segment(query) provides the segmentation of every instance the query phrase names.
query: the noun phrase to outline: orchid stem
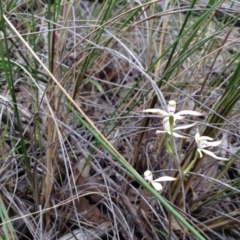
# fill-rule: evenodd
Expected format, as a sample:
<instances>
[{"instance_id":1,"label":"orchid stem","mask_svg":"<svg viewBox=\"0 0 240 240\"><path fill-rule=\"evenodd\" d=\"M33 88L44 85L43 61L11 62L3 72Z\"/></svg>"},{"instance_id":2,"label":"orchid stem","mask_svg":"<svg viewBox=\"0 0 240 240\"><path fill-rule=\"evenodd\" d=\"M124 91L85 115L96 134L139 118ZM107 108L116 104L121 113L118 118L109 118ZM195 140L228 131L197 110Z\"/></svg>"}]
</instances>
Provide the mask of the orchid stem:
<instances>
[{"instance_id":1,"label":"orchid stem","mask_svg":"<svg viewBox=\"0 0 240 240\"><path fill-rule=\"evenodd\" d=\"M196 150L194 158L186 169L184 170L183 174L184 178L191 169L192 169L195 164L196 161L199 157L199 152L197 151Z\"/></svg>"},{"instance_id":2,"label":"orchid stem","mask_svg":"<svg viewBox=\"0 0 240 240\"><path fill-rule=\"evenodd\" d=\"M182 170L180 164L176 159L175 154L174 156L174 151L169 142L168 141L168 135L170 134L166 133L164 135L164 143L167 150L167 151L173 159L175 164L180 170L180 171Z\"/></svg>"}]
</instances>

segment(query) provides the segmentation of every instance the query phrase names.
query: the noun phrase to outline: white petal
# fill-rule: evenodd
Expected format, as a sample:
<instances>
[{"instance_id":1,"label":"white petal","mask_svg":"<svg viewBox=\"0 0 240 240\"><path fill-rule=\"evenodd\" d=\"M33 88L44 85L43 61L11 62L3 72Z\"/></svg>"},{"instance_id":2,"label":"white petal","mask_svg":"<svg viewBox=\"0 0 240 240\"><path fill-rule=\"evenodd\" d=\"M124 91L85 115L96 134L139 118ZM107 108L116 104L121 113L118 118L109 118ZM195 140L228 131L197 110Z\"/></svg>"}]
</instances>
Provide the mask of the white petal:
<instances>
[{"instance_id":1,"label":"white petal","mask_svg":"<svg viewBox=\"0 0 240 240\"><path fill-rule=\"evenodd\" d=\"M156 134L162 133L166 133L166 131L158 130L156 130Z\"/></svg>"},{"instance_id":2,"label":"white petal","mask_svg":"<svg viewBox=\"0 0 240 240\"><path fill-rule=\"evenodd\" d=\"M221 144L222 140L217 140L219 141L209 142L208 141L208 146L217 146Z\"/></svg>"},{"instance_id":3,"label":"white petal","mask_svg":"<svg viewBox=\"0 0 240 240\"><path fill-rule=\"evenodd\" d=\"M206 136L200 136L199 132L197 131L195 135L195 140L197 144L198 148L202 149L203 145L204 147L208 147L209 146L207 140L211 141L212 139L213 141L213 138Z\"/></svg>"},{"instance_id":4,"label":"white petal","mask_svg":"<svg viewBox=\"0 0 240 240\"><path fill-rule=\"evenodd\" d=\"M181 135L175 132L173 132L173 136L177 138L183 138L187 139L188 137ZM170 135L171 135L170 130L168 131L164 131L158 130L157 129L156 134L162 133L166 133L166 132Z\"/></svg>"},{"instance_id":5,"label":"white petal","mask_svg":"<svg viewBox=\"0 0 240 240\"><path fill-rule=\"evenodd\" d=\"M174 119L177 120L184 120L185 118L185 117L175 114L174 115Z\"/></svg>"},{"instance_id":6,"label":"white petal","mask_svg":"<svg viewBox=\"0 0 240 240\"><path fill-rule=\"evenodd\" d=\"M157 191L161 191L162 189L162 185L159 183L152 181L154 182L151 182L152 185Z\"/></svg>"},{"instance_id":7,"label":"white petal","mask_svg":"<svg viewBox=\"0 0 240 240\"><path fill-rule=\"evenodd\" d=\"M192 123L194 124L190 124L177 127L172 130L186 129L191 127L197 124L197 122Z\"/></svg>"},{"instance_id":8,"label":"white petal","mask_svg":"<svg viewBox=\"0 0 240 240\"><path fill-rule=\"evenodd\" d=\"M144 173L144 176L148 176L153 174L152 173L150 170L146 170Z\"/></svg>"},{"instance_id":9,"label":"white petal","mask_svg":"<svg viewBox=\"0 0 240 240\"><path fill-rule=\"evenodd\" d=\"M213 146L217 146L221 144L222 140L211 142L205 140L201 140L196 144L198 144L198 148L203 149L211 146L215 147Z\"/></svg>"},{"instance_id":10,"label":"white petal","mask_svg":"<svg viewBox=\"0 0 240 240\"><path fill-rule=\"evenodd\" d=\"M197 148L197 150L199 153L199 158L202 158L203 156L201 150L202 149Z\"/></svg>"},{"instance_id":11,"label":"white petal","mask_svg":"<svg viewBox=\"0 0 240 240\"><path fill-rule=\"evenodd\" d=\"M227 160L225 161L229 160L229 159L216 156L214 153L205 149L202 149L202 152L206 153L206 154L211 156L216 159L221 160Z\"/></svg>"},{"instance_id":12,"label":"white petal","mask_svg":"<svg viewBox=\"0 0 240 240\"><path fill-rule=\"evenodd\" d=\"M164 116L169 115L166 111L159 109L147 109L140 111L142 112L151 113L155 113L159 115Z\"/></svg>"},{"instance_id":13,"label":"white petal","mask_svg":"<svg viewBox=\"0 0 240 240\"><path fill-rule=\"evenodd\" d=\"M165 176L158 178L152 181L155 182L169 181L173 181L177 179L176 178L168 176Z\"/></svg>"},{"instance_id":14,"label":"white petal","mask_svg":"<svg viewBox=\"0 0 240 240\"><path fill-rule=\"evenodd\" d=\"M168 131L169 130L170 132L170 124L169 117L165 117L162 122L163 122L163 126L166 131ZM173 117L173 128L175 124L175 119Z\"/></svg>"},{"instance_id":15,"label":"white petal","mask_svg":"<svg viewBox=\"0 0 240 240\"><path fill-rule=\"evenodd\" d=\"M175 132L173 132L173 136L179 138L183 138L187 139L188 137L181 135ZM170 133L169 133L170 135L172 134Z\"/></svg>"},{"instance_id":16,"label":"white petal","mask_svg":"<svg viewBox=\"0 0 240 240\"><path fill-rule=\"evenodd\" d=\"M198 131L197 131L195 135L195 140L198 145L200 135Z\"/></svg>"},{"instance_id":17,"label":"white petal","mask_svg":"<svg viewBox=\"0 0 240 240\"><path fill-rule=\"evenodd\" d=\"M198 116L202 116L205 114L196 111L188 110L184 110L179 112L178 112L174 115L189 115Z\"/></svg>"},{"instance_id":18,"label":"white petal","mask_svg":"<svg viewBox=\"0 0 240 240\"><path fill-rule=\"evenodd\" d=\"M152 182L153 180L153 175L151 171L150 170L146 170L144 173L144 179L148 182Z\"/></svg>"},{"instance_id":19,"label":"white petal","mask_svg":"<svg viewBox=\"0 0 240 240\"><path fill-rule=\"evenodd\" d=\"M163 125L164 125L168 124L169 126L169 116L165 117L164 116L162 123L163 121Z\"/></svg>"},{"instance_id":20,"label":"white petal","mask_svg":"<svg viewBox=\"0 0 240 240\"><path fill-rule=\"evenodd\" d=\"M197 144L197 145L199 149L203 149L209 147L208 142L209 141L204 140L200 140Z\"/></svg>"},{"instance_id":21,"label":"white petal","mask_svg":"<svg viewBox=\"0 0 240 240\"><path fill-rule=\"evenodd\" d=\"M171 132L170 131L170 126L169 117L165 117L163 120L163 126L165 130L166 133L167 131L170 135ZM173 127L174 129L175 122L173 122Z\"/></svg>"},{"instance_id":22,"label":"white petal","mask_svg":"<svg viewBox=\"0 0 240 240\"><path fill-rule=\"evenodd\" d=\"M200 142L201 140L205 140L212 141L213 139L213 138L206 136L200 136L199 138Z\"/></svg>"}]
</instances>

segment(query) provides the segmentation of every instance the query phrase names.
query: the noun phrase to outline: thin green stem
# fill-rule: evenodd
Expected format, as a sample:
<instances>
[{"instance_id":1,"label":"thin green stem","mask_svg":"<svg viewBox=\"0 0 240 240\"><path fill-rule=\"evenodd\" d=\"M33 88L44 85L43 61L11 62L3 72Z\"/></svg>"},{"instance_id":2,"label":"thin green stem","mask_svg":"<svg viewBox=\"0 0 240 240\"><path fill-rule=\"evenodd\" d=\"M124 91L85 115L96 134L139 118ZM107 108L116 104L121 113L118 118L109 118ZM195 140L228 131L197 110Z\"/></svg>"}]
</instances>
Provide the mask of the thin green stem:
<instances>
[{"instance_id":1,"label":"thin green stem","mask_svg":"<svg viewBox=\"0 0 240 240\"><path fill-rule=\"evenodd\" d=\"M199 159L199 152L197 151L196 150L194 158L189 165L183 172L184 178L186 176L189 171L193 168L197 159Z\"/></svg>"}]
</instances>

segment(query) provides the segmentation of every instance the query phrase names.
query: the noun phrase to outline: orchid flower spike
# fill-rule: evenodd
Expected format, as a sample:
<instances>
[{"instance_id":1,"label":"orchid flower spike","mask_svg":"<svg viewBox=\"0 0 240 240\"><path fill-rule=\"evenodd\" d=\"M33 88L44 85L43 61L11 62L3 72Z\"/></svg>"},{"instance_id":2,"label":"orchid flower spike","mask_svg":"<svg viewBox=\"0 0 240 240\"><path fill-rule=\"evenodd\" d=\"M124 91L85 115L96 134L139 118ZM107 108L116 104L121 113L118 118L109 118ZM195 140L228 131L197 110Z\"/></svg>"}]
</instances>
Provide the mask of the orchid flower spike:
<instances>
[{"instance_id":1,"label":"orchid flower spike","mask_svg":"<svg viewBox=\"0 0 240 240\"><path fill-rule=\"evenodd\" d=\"M144 173L144 178L146 181L147 182L151 184L155 189L155 190L160 191L161 191L163 187L162 186L159 182L164 181L173 181L177 179L172 177L166 176L165 176L158 178L154 180L153 179L153 175L151 171L150 170L146 170Z\"/></svg>"},{"instance_id":2,"label":"orchid flower spike","mask_svg":"<svg viewBox=\"0 0 240 240\"><path fill-rule=\"evenodd\" d=\"M213 138L206 136L200 136L199 132L197 130L197 133L195 135L195 139L197 146L197 150L199 153L201 159L203 155L202 152L204 152L206 154L211 156L216 159L223 160L229 160L229 159L221 157L216 156L213 152L210 151L205 149L205 148L212 146L217 146L221 144L222 140L214 141L211 140L213 140ZM210 142L208 141L212 141L212 142Z\"/></svg>"},{"instance_id":3,"label":"orchid flower spike","mask_svg":"<svg viewBox=\"0 0 240 240\"><path fill-rule=\"evenodd\" d=\"M190 110L185 110L175 113L176 107L176 103L174 100L170 100L168 104L168 112L165 111L160 109L148 109L141 111L143 112L156 113L156 114L161 116L165 116L164 120L163 118L163 123L164 131L157 130L156 133L164 133L166 132L171 135L170 124L170 120L168 119L172 116L173 118L173 133L172 133L174 137L185 138L189 138L174 132L176 130L182 129L186 129L191 127L197 124L197 122L195 122L195 123L177 127L174 128L176 120L182 120L185 118L181 115L183 115L202 116L203 114L199 112Z\"/></svg>"}]
</instances>

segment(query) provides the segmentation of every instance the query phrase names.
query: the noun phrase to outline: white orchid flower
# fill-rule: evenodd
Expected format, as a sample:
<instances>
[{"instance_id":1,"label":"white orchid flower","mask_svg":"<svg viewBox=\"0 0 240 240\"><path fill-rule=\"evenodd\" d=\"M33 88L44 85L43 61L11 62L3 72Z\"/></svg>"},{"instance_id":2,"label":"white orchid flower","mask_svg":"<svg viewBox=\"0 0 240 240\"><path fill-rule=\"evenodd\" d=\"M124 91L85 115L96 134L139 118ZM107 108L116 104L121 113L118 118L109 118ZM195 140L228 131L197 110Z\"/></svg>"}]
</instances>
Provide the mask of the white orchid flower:
<instances>
[{"instance_id":1,"label":"white orchid flower","mask_svg":"<svg viewBox=\"0 0 240 240\"><path fill-rule=\"evenodd\" d=\"M195 122L195 123L177 127L174 127L175 125L176 120L182 120L185 118L181 115L183 115L202 116L203 114L199 112L190 110L185 110L175 113L176 107L176 103L174 100L170 100L168 106L168 112L165 111L160 109L148 109L141 111L143 112L156 113L156 114L161 116L165 116L164 120L163 118L163 123L164 131L157 130L156 133L163 133L167 132L167 133L176 137L183 138L188 138L173 131L181 129L186 129L191 127L197 124L197 122ZM170 117L173 117L173 130L171 134L170 120Z\"/></svg>"},{"instance_id":2,"label":"white orchid flower","mask_svg":"<svg viewBox=\"0 0 240 240\"><path fill-rule=\"evenodd\" d=\"M153 175L151 171L150 170L146 170L144 173L144 179L149 183L156 189L154 190L161 191L163 187L162 186L159 182L166 181L173 181L177 179L172 177L166 176L165 176L158 178L154 180L153 179Z\"/></svg>"},{"instance_id":3,"label":"white orchid flower","mask_svg":"<svg viewBox=\"0 0 240 240\"><path fill-rule=\"evenodd\" d=\"M176 102L174 100L170 100L168 104L168 112L165 111L160 109L148 109L142 110L142 112L151 113L155 113L160 116L173 116L174 118L174 120L181 120L185 118L181 116L184 115L200 116L204 115L203 114L199 112L190 110L183 110L176 113L175 114L176 106Z\"/></svg>"},{"instance_id":4,"label":"white orchid flower","mask_svg":"<svg viewBox=\"0 0 240 240\"><path fill-rule=\"evenodd\" d=\"M206 148L211 146L213 147L217 146L221 144L222 140L214 141L211 140L213 140L213 138L206 136L200 136L199 132L198 131L195 135L195 139L197 146L197 150L199 153L201 159L203 155L202 152L204 152L206 154L211 156L216 159L223 160L229 160L229 159L221 157L216 156L213 152L210 151L205 149ZM208 141L212 141L212 142L210 142Z\"/></svg>"},{"instance_id":5,"label":"white orchid flower","mask_svg":"<svg viewBox=\"0 0 240 240\"><path fill-rule=\"evenodd\" d=\"M173 132L171 133L169 117L165 117L163 120L163 123L164 131L160 130L158 130L157 129L156 134L163 133L167 132L169 134L175 136L173 137L184 138L188 138L188 137L181 135L175 132L174 131L182 129L186 129L191 127L197 124L197 122L195 122L192 124L185 125L177 127L174 127L175 125L175 120L174 118L173 126Z\"/></svg>"}]
</instances>

